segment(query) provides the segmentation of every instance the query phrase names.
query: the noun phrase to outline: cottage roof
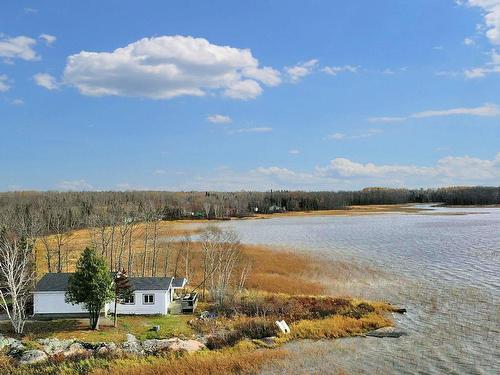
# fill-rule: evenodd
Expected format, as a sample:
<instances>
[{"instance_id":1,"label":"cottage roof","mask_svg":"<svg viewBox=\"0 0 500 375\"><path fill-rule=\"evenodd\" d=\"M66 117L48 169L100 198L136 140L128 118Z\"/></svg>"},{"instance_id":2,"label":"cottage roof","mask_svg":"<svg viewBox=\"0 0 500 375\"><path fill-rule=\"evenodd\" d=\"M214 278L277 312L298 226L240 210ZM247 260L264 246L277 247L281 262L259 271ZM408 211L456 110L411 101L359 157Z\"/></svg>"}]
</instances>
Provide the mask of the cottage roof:
<instances>
[{"instance_id":1,"label":"cottage roof","mask_svg":"<svg viewBox=\"0 0 500 375\"><path fill-rule=\"evenodd\" d=\"M184 278L162 277L129 277L129 282L133 290L168 290L171 286L174 288L181 288L186 284L187 280ZM46 273L36 285L35 291L67 291L69 279L72 273Z\"/></svg>"}]
</instances>

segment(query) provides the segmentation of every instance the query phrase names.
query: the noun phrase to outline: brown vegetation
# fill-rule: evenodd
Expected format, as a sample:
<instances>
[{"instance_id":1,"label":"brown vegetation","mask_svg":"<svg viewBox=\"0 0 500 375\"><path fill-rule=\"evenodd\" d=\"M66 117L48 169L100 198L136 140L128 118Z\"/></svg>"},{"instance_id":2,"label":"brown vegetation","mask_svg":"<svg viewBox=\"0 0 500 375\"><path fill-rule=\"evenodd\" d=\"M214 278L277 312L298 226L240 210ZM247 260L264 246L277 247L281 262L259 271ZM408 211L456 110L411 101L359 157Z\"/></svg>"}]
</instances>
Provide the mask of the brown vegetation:
<instances>
[{"instance_id":1,"label":"brown vegetation","mask_svg":"<svg viewBox=\"0 0 500 375\"><path fill-rule=\"evenodd\" d=\"M339 263L332 269L332 264L326 264L307 255L287 250L255 245L242 245L242 252L252 266L246 285L249 289L280 293L317 295L324 294L326 289L316 278L318 274L335 276L343 273L341 269L346 266ZM159 226L159 250L157 262L161 264L165 264L165 246L170 246L170 256L168 270L168 275L173 275L175 264L175 256L181 245L181 241L171 242L172 237L199 233L203 228L199 226L192 226L177 222L161 222ZM67 266L64 272L70 272L74 270L74 266L83 249L92 244L91 231L85 229L74 232L72 241L68 243L66 251L69 253ZM189 279L192 288L203 281L202 266L202 249L200 243L194 242L190 249L190 267L191 273ZM144 224L138 224L134 232L134 240L132 246L133 257L142 258L143 251L142 236L144 232ZM39 241L36 251L37 255L37 274L41 277L47 270L42 241ZM140 274L140 262L133 262L137 268L131 275ZM179 276L184 276L184 270L181 266L183 272L179 271Z\"/></svg>"},{"instance_id":2,"label":"brown vegetation","mask_svg":"<svg viewBox=\"0 0 500 375\"><path fill-rule=\"evenodd\" d=\"M142 360L119 360L115 361L106 369L97 369L90 374L95 375L106 375L110 373L120 375L144 375L148 374L169 375L194 375L217 374L255 374L263 364L272 361L278 361L285 358L287 352L280 350L255 350L233 349L217 352L203 353L175 358L149 358Z\"/></svg>"}]
</instances>

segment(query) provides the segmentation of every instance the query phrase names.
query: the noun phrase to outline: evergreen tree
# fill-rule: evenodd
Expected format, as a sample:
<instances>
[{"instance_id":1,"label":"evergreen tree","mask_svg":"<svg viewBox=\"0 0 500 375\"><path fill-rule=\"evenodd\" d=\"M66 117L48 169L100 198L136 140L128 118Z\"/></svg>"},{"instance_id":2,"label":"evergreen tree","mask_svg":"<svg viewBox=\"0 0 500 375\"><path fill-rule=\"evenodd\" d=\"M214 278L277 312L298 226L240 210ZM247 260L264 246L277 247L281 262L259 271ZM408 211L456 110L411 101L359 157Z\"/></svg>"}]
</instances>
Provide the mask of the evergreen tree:
<instances>
[{"instance_id":1,"label":"evergreen tree","mask_svg":"<svg viewBox=\"0 0 500 375\"><path fill-rule=\"evenodd\" d=\"M90 248L86 248L78 261L76 268L76 272L70 277L69 281L68 290L66 294L66 301L75 304L82 304L89 313L90 325L91 329L95 330L99 328L99 320L100 314L106 303L111 301L114 297L113 283L113 279L106 264L105 260L97 255L94 249Z\"/></svg>"}]
</instances>

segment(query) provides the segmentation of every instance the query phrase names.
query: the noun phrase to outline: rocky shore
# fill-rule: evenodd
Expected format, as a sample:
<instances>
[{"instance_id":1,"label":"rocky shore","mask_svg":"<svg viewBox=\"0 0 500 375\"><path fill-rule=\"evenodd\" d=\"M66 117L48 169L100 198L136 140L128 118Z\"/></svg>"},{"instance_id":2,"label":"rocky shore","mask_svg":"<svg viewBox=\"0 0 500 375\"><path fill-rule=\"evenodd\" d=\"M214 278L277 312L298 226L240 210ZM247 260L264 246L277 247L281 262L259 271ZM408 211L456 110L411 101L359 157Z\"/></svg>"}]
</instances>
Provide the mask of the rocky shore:
<instances>
[{"instance_id":1,"label":"rocky shore","mask_svg":"<svg viewBox=\"0 0 500 375\"><path fill-rule=\"evenodd\" d=\"M134 335L128 334L126 341L122 343L106 342L84 342L74 339L60 340L56 338L51 338L39 339L33 344L28 345L17 339L8 337L0 336L0 349L19 362L19 364L33 364L45 361L54 356L68 358L80 356L81 357L97 355L109 355L113 356L126 355L140 356L145 355L153 355L168 352L177 352L181 351L190 353L198 351L206 348L204 338L196 339L182 339L178 338L160 339L151 339L143 341L138 341Z\"/></svg>"}]
</instances>

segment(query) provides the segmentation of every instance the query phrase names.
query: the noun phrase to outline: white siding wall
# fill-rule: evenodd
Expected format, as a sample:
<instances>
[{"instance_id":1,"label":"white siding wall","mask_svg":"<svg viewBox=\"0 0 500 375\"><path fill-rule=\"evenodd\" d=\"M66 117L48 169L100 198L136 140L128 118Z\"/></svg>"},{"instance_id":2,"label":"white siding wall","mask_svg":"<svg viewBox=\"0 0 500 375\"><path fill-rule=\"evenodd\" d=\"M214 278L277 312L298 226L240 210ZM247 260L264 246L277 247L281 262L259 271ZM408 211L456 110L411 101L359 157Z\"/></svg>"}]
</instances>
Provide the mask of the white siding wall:
<instances>
[{"instance_id":1,"label":"white siding wall","mask_svg":"<svg viewBox=\"0 0 500 375\"><path fill-rule=\"evenodd\" d=\"M152 314L150 315L159 314L167 314L170 301L170 291L134 291L135 299L135 304L118 304L118 314L130 314L145 315ZM143 294L154 294L154 304L143 304ZM114 303L110 303L110 307L109 311L114 313Z\"/></svg>"},{"instance_id":2,"label":"white siding wall","mask_svg":"<svg viewBox=\"0 0 500 375\"><path fill-rule=\"evenodd\" d=\"M82 306L78 304L74 305L65 302L65 292L62 291L58 292L34 292L34 314L53 314L76 313L86 313L87 311Z\"/></svg>"},{"instance_id":3,"label":"white siding wall","mask_svg":"<svg viewBox=\"0 0 500 375\"><path fill-rule=\"evenodd\" d=\"M118 304L118 314L131 314L144 315L167 314L171 299L171 295L170 291L135 291L135 304ZM88 311L78 304L74 305L65 302L65 292L34 292L34 314L48 314L85 313ZM154 294L154 304L143 304L143 294ZM114 312L114 302L106 304L105 311L110 312Z\"/></svg>"}]
</instances>

